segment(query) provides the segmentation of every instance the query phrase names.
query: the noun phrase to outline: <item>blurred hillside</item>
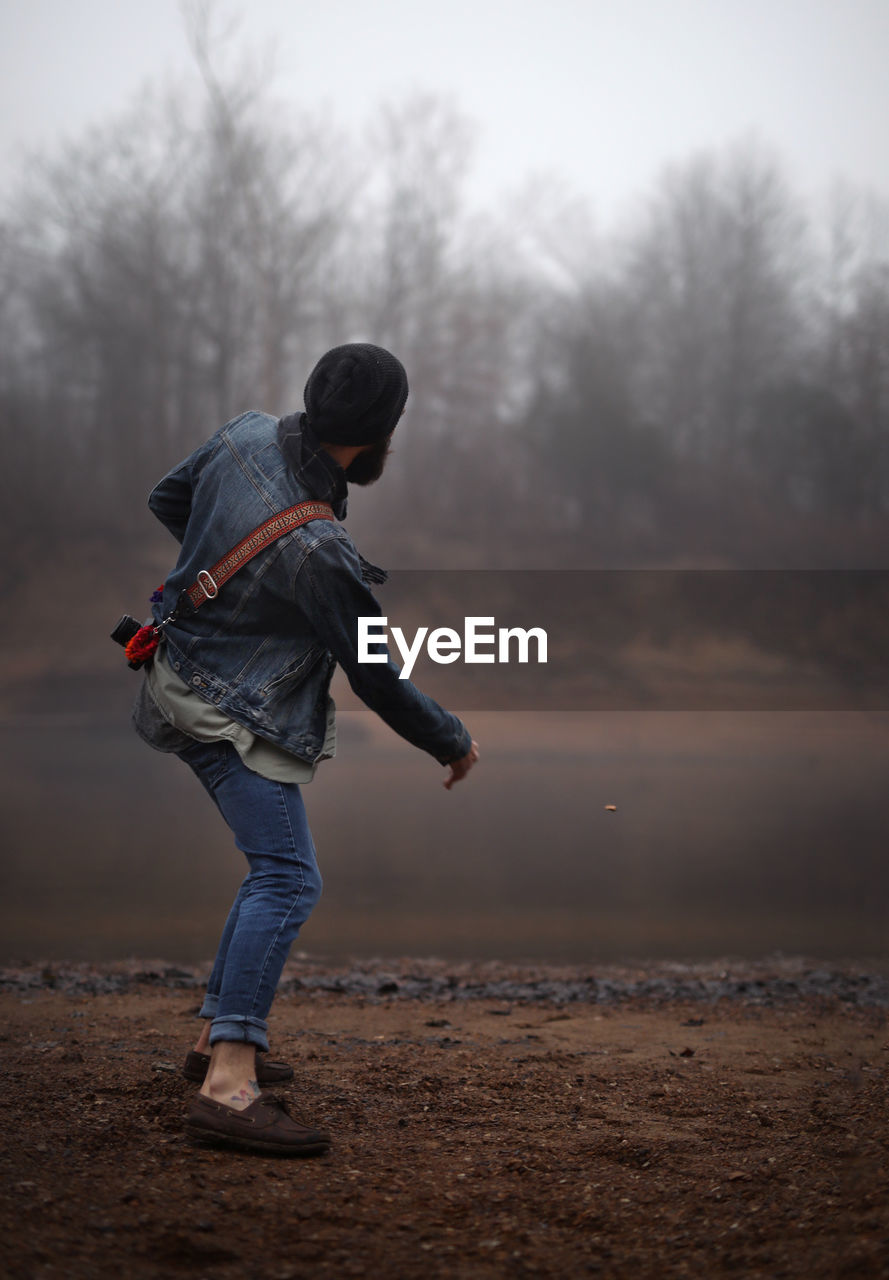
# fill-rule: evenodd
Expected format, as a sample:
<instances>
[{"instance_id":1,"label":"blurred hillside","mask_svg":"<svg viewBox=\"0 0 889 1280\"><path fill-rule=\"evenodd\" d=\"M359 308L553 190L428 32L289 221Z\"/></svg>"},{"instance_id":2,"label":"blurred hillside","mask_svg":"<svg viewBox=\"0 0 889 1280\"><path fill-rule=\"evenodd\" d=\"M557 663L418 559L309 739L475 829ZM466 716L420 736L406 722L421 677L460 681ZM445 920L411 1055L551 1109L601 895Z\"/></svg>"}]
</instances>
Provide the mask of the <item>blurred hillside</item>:
<instances>
[{"instance_id":1,"label":"blurred hillside","mask_svg":"<svg viewBox=\"0 0 889 1280\"><path fill-rule=\"evenodd\" d=\"M472 126L448 103L420 96L380 111L363 145L334 133L315 115L282 117L262 87L198 48L204 95L197 105L186 93L137 97L127 115L36 162L3 200L0 218L0 418L4 439L5 590L48 569L62 546L103 543L129 579L141 545L157 537L144 501L155 480L225 421L252 405L280 414L300 407L303 381L321 351L343 341L367 338L396 350L409 371L412 393L384 486L354 499L351 523L370 555L396 567L600 567L681 565L810 568L884 567L889 515L889 212L874 196L838 187L824 209L805 208L764 146L741 144L679 162L654 184L643 207L612 234L594 230L591 212L550 183L536 182L500 216L470 216L462 196L472 154Z\"/></svg>"}]
</instances>

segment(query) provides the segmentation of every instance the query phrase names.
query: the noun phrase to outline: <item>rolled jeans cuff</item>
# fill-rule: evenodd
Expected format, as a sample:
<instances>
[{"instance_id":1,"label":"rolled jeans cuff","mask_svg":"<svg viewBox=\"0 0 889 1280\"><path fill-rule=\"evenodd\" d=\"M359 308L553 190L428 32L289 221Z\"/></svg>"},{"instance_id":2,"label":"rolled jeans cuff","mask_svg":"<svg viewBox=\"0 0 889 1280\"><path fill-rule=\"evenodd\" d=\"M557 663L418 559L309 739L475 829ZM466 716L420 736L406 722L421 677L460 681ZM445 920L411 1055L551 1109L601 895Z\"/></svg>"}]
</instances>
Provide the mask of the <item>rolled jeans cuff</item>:
<instances>
[{"instance_id":1,"label":"rolled jeans cuff","mask_svg":"<svg viewBox=\"0 0 889 1280\"><path fill-rule=\"evenodd\" d=\"M222 1041L253 1044L259 1051L268 1052L267 1022L261 1019L240 1015L225 1015L213 1019L210 1029L209 1042L211 1047L216 1043Z\"/></svg>"}]
</instances>

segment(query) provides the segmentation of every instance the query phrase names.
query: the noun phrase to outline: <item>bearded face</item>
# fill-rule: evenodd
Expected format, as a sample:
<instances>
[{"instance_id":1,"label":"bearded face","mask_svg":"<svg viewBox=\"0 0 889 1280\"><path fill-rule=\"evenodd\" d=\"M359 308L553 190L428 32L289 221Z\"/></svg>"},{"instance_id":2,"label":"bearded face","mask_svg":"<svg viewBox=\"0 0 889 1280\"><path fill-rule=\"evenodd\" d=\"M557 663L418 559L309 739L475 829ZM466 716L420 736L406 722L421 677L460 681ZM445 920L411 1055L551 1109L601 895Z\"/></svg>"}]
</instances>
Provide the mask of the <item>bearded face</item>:
<instances>
[{"instance_id":1,"label":"bearded face","mask_svg":"<svg viewBox=\"0 0 889 1280\"><path fill-rule=\"evenodd\" d=\"M390 451L391 434L379 441L371 447L359 453L345 469L346 478L350 483L365 486L372 484L382 475L388 455Z\"/></svg>"}]
</instances>

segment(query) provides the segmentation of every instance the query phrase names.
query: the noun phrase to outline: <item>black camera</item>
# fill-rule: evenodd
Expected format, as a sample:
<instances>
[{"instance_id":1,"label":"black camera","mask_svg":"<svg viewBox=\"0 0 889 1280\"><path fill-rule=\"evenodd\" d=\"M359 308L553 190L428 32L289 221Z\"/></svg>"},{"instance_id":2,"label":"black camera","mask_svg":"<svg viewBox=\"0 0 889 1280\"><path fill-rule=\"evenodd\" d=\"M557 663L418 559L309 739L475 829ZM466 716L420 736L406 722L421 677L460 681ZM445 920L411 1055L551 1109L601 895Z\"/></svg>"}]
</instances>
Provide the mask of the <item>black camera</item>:
<instances>
[{"instance_id":1,"label":"black camera","mask_svg":"<svg viewBox=\"0 0 889 1280\"><path fill-rule=\"evenodd\" d=\"M124 647L141 628L142 624L130 615L123 615L115 627L111 634L111 639Z\"/></svg>"},{"instance_id":2,"label":"black camera","mask_svg":"<svg viewBox=\"0 0 889 1280\"><path fill-rule=\"evenodd\" d=\"M111 639L125 647L141 628L143 624L138 621L130 615L123 615L111 633ZM134 671L140 669L145 663L141 660L127 662Z\"/></svg>"}]
</instances>

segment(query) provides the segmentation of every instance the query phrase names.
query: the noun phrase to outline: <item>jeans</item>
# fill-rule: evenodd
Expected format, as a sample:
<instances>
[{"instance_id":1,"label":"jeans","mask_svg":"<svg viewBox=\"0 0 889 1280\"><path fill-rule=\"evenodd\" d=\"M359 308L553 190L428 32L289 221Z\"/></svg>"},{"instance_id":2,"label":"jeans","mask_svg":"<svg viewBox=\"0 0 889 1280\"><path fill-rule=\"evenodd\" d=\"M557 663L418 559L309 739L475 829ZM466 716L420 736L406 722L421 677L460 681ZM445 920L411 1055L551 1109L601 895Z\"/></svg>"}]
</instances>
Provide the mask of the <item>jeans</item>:
<instances>
[{"instance_id":1,"label":"jeans","mask_svg":"<svg viewBox=\"0 0 889 1280\"><path fill-rule=\"evenodd\" d=\"M320 897L322 885L299 784L270 781L247 768L230 742L195 743L176 753L190 766L211 796L234 835L237 847L246 855L250 868L228 915L199 1016L211 1018L210 1045L222 1040L252 1043L260 1050L268 1051L267 1018L290 946Z\"/></svg>"}]
</instances>

